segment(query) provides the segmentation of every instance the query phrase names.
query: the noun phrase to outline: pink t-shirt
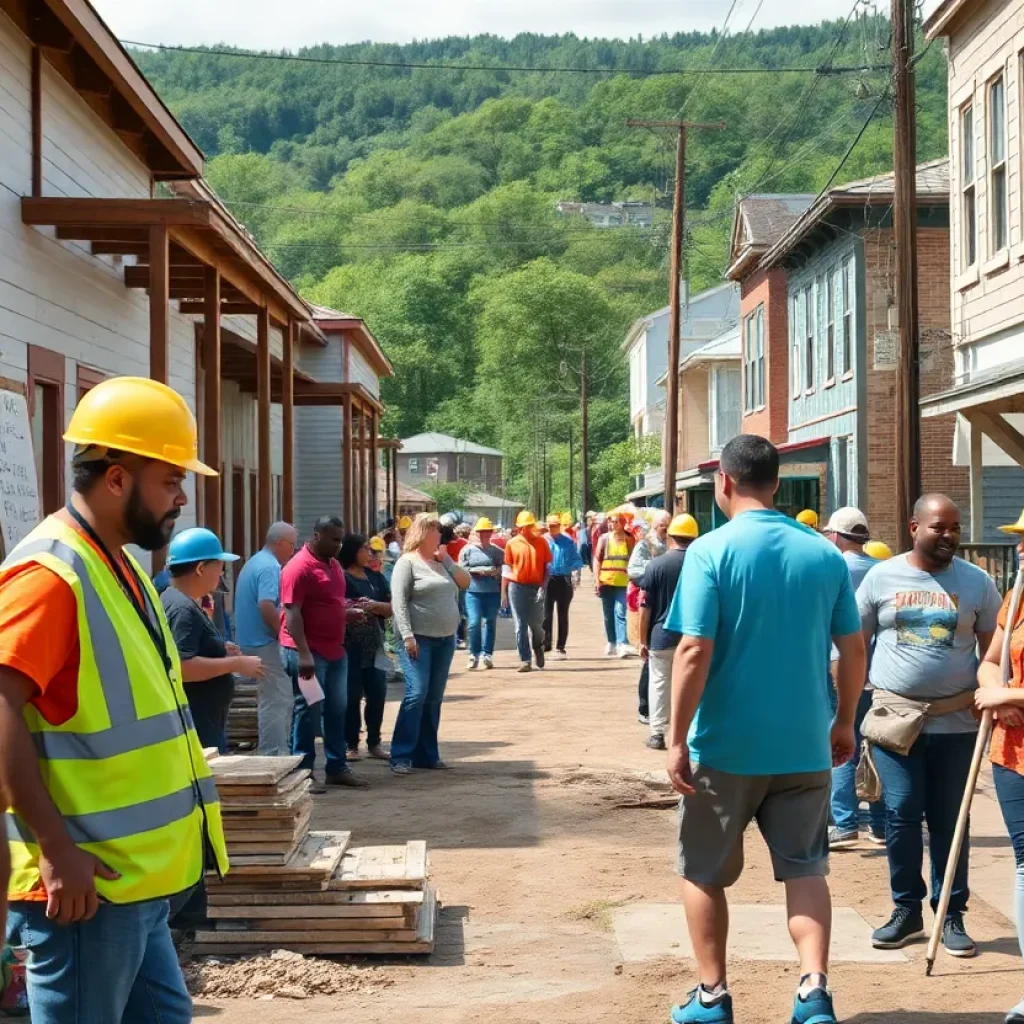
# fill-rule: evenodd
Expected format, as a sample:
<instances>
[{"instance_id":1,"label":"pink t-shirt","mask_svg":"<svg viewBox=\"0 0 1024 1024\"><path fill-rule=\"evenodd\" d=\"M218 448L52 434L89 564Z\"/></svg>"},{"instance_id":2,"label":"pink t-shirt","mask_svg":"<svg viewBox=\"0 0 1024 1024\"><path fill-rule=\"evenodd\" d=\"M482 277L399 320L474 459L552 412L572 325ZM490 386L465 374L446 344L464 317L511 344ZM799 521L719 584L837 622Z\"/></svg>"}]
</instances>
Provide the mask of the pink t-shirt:
<instances>
[{"instance_id":1,"label":"pink t-shirt","mask_svg":"<svg viewBox=\"0 0 1024 1024\"><path fill-rule=\"evenodd\" d=\"M295 605L301 610L307 644L312 652L329 661L341 660L344 656L346 590L344 572L336 559L325 562L316 557L304 544L282 569L280 584L280 605ZM279 639L282 646L294 649L296 645L287 629L285 613L282 613Z\"/></svg>"}]
</instances>

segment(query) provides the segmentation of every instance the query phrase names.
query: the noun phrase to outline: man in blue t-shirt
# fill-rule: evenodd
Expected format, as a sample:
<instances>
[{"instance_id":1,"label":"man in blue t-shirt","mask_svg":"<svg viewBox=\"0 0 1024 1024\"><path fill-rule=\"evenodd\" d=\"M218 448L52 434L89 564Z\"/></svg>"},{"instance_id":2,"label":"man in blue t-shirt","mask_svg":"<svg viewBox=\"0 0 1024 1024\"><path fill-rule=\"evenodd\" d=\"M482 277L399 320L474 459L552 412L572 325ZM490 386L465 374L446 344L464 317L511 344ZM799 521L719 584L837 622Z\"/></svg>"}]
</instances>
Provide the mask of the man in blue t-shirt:
<instances>
[{"instance_id":1,"label":"man in blue t-shirt","mask_svg":"<svg viewBox=\"0 0 1024 1024\"><path fill-rule=\"evenodd\" d=\"M259 657L264 667L264 675L259 681L258 711L259 753L265 756L287 756L291 751L292 712L294 700L291 680L283 665L278 639L280 624L280 584L281 568L293 555L298 541L297 532L291 524L279 522L270 526L264 548L246 562L236 580L234 600L236 640L243 654Z\"/></svg>"},{"instance_id":2,"label":"man in blue t-shirt","mask_svg":"<svg viewBox=\"0 0 1024 1024\"><path fill-rule=\"evenodd\" d=\"M674 660L668 770L680 801L678 869L684 880L684 901L700 984L672 1014L675 1024L733 1024L732 1003L726 984L727 907L724 890L738 880L743 864L743 832L754 818L769 848L776 879L785 883L791 930L800 957L801 975L792 1018L794 1024L835 1022L827 977L831 906L827 882L830 769L854 754L854 716L865 676L865 655L860 620L846 565L836 548L818 534L773 509L779 477L779 453L769 441L754 435L739 435L723 449L715 482L716 502L730 522L691 544L665 626L683 635ZM839 703L834 722L826 685L832 641L840 651L837 676Z\"/></svg>"}]
</instances>

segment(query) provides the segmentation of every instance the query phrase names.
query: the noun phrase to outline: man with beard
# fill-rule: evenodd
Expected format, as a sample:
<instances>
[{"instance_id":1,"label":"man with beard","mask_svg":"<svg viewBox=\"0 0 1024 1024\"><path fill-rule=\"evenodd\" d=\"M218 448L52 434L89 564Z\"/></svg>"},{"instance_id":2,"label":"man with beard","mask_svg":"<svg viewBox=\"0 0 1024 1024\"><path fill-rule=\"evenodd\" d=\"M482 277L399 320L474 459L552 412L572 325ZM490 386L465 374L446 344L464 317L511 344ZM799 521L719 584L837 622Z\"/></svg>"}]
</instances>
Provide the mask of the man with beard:
<instances>
[{"instance_id":1,"label":"man with beard","mask_svg":"<svg viewBox=\"0 0 1024 1024\"><path fill-rule=\"evenodd\" d=\"M185 401L167 386L148 379L118 377L100 383L81 400L63 439L73 445L73 494L66 508L46 519L10 553L0 570L0 787L10 801L6 819L12 865L8 939L29 949L27 976L31 1016L39 1024L84 1020L119 1022L158 1019L168 1024L191 1021L192 1009L168 928L169 899L195 888L208 865L223 874L228 868L217 792L187 711L180 660L154 587L125 546L133 544L151 552L165 547L187 498L182 487L187 472L217 475L197 459L197 424Z\"/></svg>"},{"instance_id":2,"label":"man with beard","mask_svg":"<svg viewBox=\"0 0 1024 1024\"><path fill-rule=\"evenodd\" d=\"M961 538L960 509L944 494L928 494L917 500L910 523L913 550L871 568L856 592L865 639L873 648L869 677L875 692L861 732L873 743L875 763L882 783L887 819L886 841L894 910L890 920L872 934L875 948L899 948L924 935L922 904L928 890L922 877L923 847L922 816L927 824L931 870L931 906L936 908L979 726L972 712L980 650L987 651L996 625L1001 600L992 579L982 569L955 557ZM962 922L968 899L969 841L964 837L941 939L948 954L969 958L977 951ZM894 737L883 732L886 722L916 716L922 727L916 738L903 736L899 751Z\"/></svg>"}]
</instances>

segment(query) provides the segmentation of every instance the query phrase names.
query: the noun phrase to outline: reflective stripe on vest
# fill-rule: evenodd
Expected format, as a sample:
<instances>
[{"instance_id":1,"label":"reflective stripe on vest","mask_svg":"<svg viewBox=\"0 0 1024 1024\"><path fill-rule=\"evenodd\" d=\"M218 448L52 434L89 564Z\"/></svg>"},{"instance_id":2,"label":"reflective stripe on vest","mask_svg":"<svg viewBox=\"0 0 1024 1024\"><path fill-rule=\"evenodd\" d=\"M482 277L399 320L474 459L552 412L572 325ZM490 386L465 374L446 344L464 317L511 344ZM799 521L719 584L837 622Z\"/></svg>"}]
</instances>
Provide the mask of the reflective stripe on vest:
<instances>
[{"instance_id":1,"label":"reflective stripe on vest","mask_svg":"<svg viewBox=\"0 0 1024 1024\"><path fill-rule=\"evenodd\" d=\"M608 586L627 586L629 581L627 571L630 553L627 541L618 542L609 534L599 572L599 583ZM612 553L613 544L623 550Z\"/></svg>"}]
</instances>

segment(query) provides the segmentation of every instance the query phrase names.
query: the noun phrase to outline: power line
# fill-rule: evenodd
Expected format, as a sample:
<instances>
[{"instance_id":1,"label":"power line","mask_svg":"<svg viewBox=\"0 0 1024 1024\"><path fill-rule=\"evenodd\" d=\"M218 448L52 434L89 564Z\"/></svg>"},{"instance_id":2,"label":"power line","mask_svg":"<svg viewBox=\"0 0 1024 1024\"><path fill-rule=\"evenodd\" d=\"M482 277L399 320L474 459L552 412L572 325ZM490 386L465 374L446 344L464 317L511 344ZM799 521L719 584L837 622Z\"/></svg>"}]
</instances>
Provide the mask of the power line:
<instances>
[{"instance_id":1,"label":"power line","mask_svg":"<svg viewBox=\"0 0 1024 1024\"><path fill-rule=\"evenodd\" d=\"M437 71L479 71L537 73L566 73L590 75L623 75L646 77L669 75L734 74L814 74L823 75L858 74L870 71L891 70L889 65L849 66L823 66L743 67L708 69L689 68L667 69L587 68L563 66L543 67L538 66L447 64L360 59L315 57L301 54L256 52L235 49L227 50L154 43L121 39L122 45L138 47L165 52L176 52L207 56L215 56L261 60L287 61L323 65L358 66Z\"/></svg>"}]
</instances>

